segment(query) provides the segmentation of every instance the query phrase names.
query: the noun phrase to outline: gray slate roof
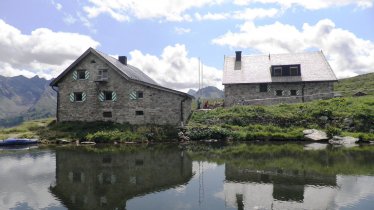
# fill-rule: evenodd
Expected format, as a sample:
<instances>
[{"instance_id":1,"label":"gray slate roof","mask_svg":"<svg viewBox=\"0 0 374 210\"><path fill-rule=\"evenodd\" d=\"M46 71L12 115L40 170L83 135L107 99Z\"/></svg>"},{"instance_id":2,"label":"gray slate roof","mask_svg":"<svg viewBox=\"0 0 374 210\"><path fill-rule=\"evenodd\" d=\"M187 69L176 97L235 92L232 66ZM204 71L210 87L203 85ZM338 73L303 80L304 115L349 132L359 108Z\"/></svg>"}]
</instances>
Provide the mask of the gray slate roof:
<instances>
[{"instance_id":1,"label":"gray slate roof","mask_svg":"<svg viewBox=\"0 0 374 210\"><path fill-rule=\"evenodd\" d=\"M161 86L148 76L139 69L135 67L128 64L126 65L123 64L115 58L96 50L92 48L89 48L76 60L64 71L56 78L50 83L50 86L57 86L58 82L85 57L90 53L92 53L103 59L107 64L112 66L114 70L118 71L121 75L130 80L145 85L158 89L189 97L194 99L194 97L186 93L171 89Z\"/></svg>"},{"instance_id":2,"label":"gray slate roof","mask_svg":"<svg viewBox=\"0 0 374 210\"><path fill-rule=\"evenodd\" d=\"M122 64L119 60L111 56L105 54L99 51L95 50L95 51L103 57L118 69L122 71L125 75L131 79L155 85L159 85L156 82L147 75L137 68L128 64L126 65Z\"/></svg>"},{"instance_id":3,"label":"gray slate roof","mask_svg":"<svg viewBox=\"0 0 374 210\"><path fill-rule=\"evenodd\" d=\"M234 70L235 60L235 56L225 56L223 76L223 84L234 84L257 83L287 82L300 82L333 81L338 81L334 73L322 52L318 51L319 52L310 52L287 54L270 54L270 60L268 55L242 56L242 66L241 70ZM270 67L273 65L289 65L291 64L300 64L301 76L275 77L271 77Z\"/></svg>"}]
</instances>

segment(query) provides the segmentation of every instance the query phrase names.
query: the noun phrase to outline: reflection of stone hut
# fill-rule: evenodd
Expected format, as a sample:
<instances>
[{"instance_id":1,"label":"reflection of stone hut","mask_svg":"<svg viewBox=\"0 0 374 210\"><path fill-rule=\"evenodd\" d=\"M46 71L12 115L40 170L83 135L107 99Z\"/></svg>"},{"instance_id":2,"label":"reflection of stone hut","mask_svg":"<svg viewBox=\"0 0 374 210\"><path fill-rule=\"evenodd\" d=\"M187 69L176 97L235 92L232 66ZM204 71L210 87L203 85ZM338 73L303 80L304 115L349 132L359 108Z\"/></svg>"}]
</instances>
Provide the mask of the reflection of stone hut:
<instances>
[{"instance_id":1,"label":"reflection of stone hut","mask_svg":"<svg viewBox=\"0 0 374 210\"><path fill-rule=\"evenodd\" d=\"M86 152L70 150L58 150L56 153L56 185L51 188L52 193L59 198L64 205L70 209L124 209L128 200L135 197L156 191L165 190L174 186L186 183L192 176L192 163L189 157L176 150L163 150L161 153L156 150L142 150L137 152L121 153L102 153Z\"/></svg>"},{"instance_id":2,"label":"reflection of stone hut","mask_svg":"<svg viewBox=\"0 0 374 210\"><path fill-rule=\"evenodd\" d=\"M337 180L335 175L312 174L305 171L292 171L278 170L258 171L257 169L245 168L241 168L231 164L226 164L225 169L226 182L224 185L224 190L226 202L231 203L241 209L250 209L256 206L260 206L267 209L272 207L276 207L282 209L286 208L297 209L325 209L329 205L328 201L324 202L323 198L317 197L305 196L305 192L312 193L321 193L321 196L325 196L326 199L334 193L336 193L331 189L336 186ZM315 192L315 188L310 188L307 186L319 186L321 192ZM318 201L312 199L319 199ZM286 204L286 206L281 206Z\"/></svg>"}]
</instances>

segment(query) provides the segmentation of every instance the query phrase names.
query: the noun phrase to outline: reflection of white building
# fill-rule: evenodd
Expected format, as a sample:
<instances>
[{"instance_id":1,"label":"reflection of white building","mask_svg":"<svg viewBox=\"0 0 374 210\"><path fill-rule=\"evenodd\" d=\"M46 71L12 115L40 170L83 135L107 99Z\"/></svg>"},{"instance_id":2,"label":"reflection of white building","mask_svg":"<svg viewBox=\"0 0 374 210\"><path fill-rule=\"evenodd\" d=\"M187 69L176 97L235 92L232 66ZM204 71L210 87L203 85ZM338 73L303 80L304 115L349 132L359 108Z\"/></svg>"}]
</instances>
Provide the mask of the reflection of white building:
<instances>
[{"instance_id":1,"label":"reflection of white building","mask_svg":"<svg viewBox=\"0 0 374 210\"><path fill-rule=\"evenodd\" d=\"M252 181L244 182L226 181L224 184L224 198L226 205L232 208L243 209L249 210L250 209L337 209L348 206L354 206L364 199L366 199L374 196L374 177L362 176L337 176L337 186L329 185L318 185L306 184L302 186L296 185L292 183L292 179L290 176L291 183L284 182L284 184L271 182L260 182ZM288 197L279 197L279 191L283 191L284 194L291 195ZM372 202L371 206L374 206L374 201L366 200L366 202ZM302 197L296 194L302 193ZM298 200L294 198L303 198Z\"/></svg>"}]
</instances>

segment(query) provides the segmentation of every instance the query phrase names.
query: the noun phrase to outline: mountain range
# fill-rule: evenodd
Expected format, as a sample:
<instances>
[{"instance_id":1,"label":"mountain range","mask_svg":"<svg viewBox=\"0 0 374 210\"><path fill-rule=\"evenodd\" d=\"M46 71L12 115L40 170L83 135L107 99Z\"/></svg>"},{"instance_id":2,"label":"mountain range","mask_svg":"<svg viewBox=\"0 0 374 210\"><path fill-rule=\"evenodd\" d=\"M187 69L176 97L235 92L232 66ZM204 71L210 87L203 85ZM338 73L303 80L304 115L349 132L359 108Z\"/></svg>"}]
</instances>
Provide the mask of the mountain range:
<instances>
[{"instance_id":1,"label":"mountain range","mask_svg":"<svg viewBox=\"0 0 374 210\"><path fill-rule=\"evenodd\" d=\"M50 81L36 76L32 78L27 78L23 76L8 77L0 76L0 127L6 127L16 125L27 120L54 116L56 111L56 93L49 85Z\"/></svg>"},{"instance_id":2,"label":"mountain range","mask_svg":"<svg viewBox=\"0 0 374 210\"><path fill-rule=\"evenodd\" d=\"M214 99L223 98L224 96L224 92L216 87L212 86L209 86L202 88L197 91L190 89L187 93L195 97L196 98L200 97L201 98L210 99Z\"/></svg>"}]
</instances>

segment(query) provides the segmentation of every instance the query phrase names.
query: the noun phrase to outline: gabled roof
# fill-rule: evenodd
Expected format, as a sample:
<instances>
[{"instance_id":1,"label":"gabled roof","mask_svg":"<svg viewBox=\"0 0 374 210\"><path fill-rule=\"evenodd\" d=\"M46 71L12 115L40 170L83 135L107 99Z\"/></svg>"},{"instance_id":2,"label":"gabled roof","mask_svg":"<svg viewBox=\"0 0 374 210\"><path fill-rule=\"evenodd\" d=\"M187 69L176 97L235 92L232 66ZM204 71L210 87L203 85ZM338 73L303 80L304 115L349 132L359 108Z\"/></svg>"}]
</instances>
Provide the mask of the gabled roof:
<instances>
[{"instance_id":1,"label":"gabled roof","mask_svg":"<svg viewBox=\"0 0 374 210\"><path fill-rule=\"evenodd\" d=\"M137 83L148 86L158 89L186 96L193 98L194 97L186 93L167 88L159 85L152 79L147 75L137 68L128 64L126 65L122 64L119 60L103 53L92 48L89 48L76 60L65 70L56 78L50 83L50 86L56 86L65 75L70 71L82 60L88 55L92 53L103 60L105 62L122 76L126 79L131 81Z\"/></svg>"},{"instance_id":2,"label":"gabled roof","mask_svg":"<svg viewBox=\"0 0 374 210\"><path fill-rule=\"evenodd\" d=\"M287 54L272 54L268 55L246 56L242 56L241 61L242 63L241 70L234 70L235 62L235 56L225 56L223 78L223 84L235 84L258 83L287 82L306 82L329 81L338 81L334 73L322 52L318 51L319 52L310 52ZM282 65L290 65L292 64L300 64L301 76L272 77L270 70L271 66Z\"/></svg>"}]
</instances>

